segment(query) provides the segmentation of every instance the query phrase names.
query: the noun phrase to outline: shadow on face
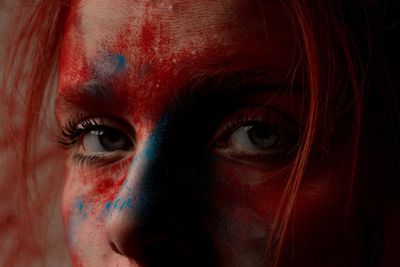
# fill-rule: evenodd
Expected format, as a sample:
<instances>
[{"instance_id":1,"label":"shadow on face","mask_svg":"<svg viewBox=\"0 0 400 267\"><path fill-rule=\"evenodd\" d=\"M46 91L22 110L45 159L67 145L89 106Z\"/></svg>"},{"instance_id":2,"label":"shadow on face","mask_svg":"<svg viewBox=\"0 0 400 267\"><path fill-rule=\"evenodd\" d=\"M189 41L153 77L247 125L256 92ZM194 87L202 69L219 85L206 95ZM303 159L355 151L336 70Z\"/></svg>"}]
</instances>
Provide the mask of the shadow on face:
<instances>
[{"instance_id":1,"label":"shadow on face","mask_svg":"<svg viewBox=\"0 0 400 267\"><path fill-rule=\"evenodd\" d=\"M109 1L81 1L74 4L62 49L57 113L70 154L63 198L64 221L75 266L265 266L266 243L297 151L303 125L302 112L306 97L303 93L302 70L294 71L299 64L291 21L282 5L273 1L261 4L256 1L199 1L195 3L160 1L113 2ZM339 266L341 262L341 225L336 223L339 212L335 203L340 182L339 171L331 171L342 164L327 167L315 148L314 160L300 191L293 222L294 232L284 241L285 266ZM340 153L340 146L331 157Z\"/></svg>"}]
</instances>

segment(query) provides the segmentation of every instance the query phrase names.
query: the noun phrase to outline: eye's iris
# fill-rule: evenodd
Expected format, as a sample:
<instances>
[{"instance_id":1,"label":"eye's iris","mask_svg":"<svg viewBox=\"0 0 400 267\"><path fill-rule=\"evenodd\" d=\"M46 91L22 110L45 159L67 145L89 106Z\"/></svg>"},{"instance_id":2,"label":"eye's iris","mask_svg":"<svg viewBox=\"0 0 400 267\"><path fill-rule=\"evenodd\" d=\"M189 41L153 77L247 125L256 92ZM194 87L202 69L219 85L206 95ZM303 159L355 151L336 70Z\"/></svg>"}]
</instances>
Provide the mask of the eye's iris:
<instances>
[{"instance_id":1,"label":"eye's iris","mask_svg":"<svg viewBox=\"0 0 400 267\"><path fill-rule=\"evenodd\" d=\"M257 123L251 126L247 126L247 134L250 140L254 145L254 146L259 148L262 149L266 149L271 147L276 144L279 138L277 133L266 124L261 123Z\"/></svg>"},{"instance_id":2,"label":"eye's iris","mask_svg":"<svg viewBox=\"0 0 400 267\"><path fill-rule=\"evenodd\" d=\"M243 151L264 151L272 148L279 140L279 134L266 123L258 123L256 122L249 125L242 126L237 129L231 134L230 141L230 145L236 149Z\"/></svg>"},{"instance_id":3,"label":"eye's iris","mask_svg":"<svg viewBox=\"0 0 400 267\"><path fill-rule=\"evenodd\" d=\"M120 150L129 150L133 145L129 137L122 132L120 130L108 127L104 127L101 129L92 130L86 134L83 138L83 146L85 151L94 153L109 152Z\"/></svg>"}]
</instances>

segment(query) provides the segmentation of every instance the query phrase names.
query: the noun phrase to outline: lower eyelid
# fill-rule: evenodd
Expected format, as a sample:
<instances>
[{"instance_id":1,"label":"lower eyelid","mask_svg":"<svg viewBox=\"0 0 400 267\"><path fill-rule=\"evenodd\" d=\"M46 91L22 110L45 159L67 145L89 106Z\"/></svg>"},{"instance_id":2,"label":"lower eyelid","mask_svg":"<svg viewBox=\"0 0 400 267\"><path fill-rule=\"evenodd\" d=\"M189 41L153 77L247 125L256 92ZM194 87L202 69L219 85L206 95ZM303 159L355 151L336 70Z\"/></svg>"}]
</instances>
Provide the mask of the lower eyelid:
<instances>
[{"instance_id":1,"label":"lower eyelid","mask_svg":"<svg viewBox=\"0 0 400 267\"><path fill-rule=\"evenodd\" d=\"M128 157L129 152L115 151L117 152L113 152L97 153L86 154L79 152L77 152L72 155L72 159L74 163L82 167L98 166L102 166L114 163Z\"/></svg>"},{"instance_id":2,"label":"lower eyelid","mask_svg":"<svg viewBox=\"0 0 400 267\"><path fill-rule=\"evenodd\" d=\"M244 166L248 165L253 166L258 169L274 169L277 167L289 166L293 159L294 159L295 153L288 155L282 155L278 156L274 155L266 155L243 153L239 153L221 149L214 151L214 156L217 156L218 160L215 162L223 162L224 164L228 163L232 164L233 169L242 165Z\"/></svg>"}]
</instances>

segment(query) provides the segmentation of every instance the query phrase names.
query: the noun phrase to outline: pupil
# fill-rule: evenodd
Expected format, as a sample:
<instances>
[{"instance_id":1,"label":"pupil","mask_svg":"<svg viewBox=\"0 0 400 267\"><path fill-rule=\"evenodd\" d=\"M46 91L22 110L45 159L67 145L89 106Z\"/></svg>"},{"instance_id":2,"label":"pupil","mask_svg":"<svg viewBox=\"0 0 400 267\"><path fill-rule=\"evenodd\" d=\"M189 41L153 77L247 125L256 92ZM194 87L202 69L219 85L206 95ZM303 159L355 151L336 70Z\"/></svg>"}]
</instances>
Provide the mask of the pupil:
<instances>
[{"instance_id":1,"label":"pupil","mask_svg":"<svg viewBox=\"0 0 400 267\"><path fill-rule=\"evenodd\" d=\"M106 132L103 132L102 137L103 135L105 139L111 143L113 143L119 141L121 139L121 135L116 131L111 129Z\"/></svg>"},{"instance_id":2,"label":"pupil","mask_svg":"<svg viewBox=\"0 0 400 267\"><path fill-rule=\"evenodd\" d=\"M264 124L256 124L250 128L248 132L248 136L252 143L258 147L267 148L273 145L277 140L277 136L274 130L269 127L268 125Z\"/></svg>"},{"instance_id":3,"label":"pupil","mask_svg":"<svg viewBox=\"0 0 400 267\"><path fill-rule=\"evenodd\" d=\"M99 135L99 141L102 146L107 149L110 150L122 149L125 145L125 141L121 134L116 130L112 129L108 129L105 131L101 131Z\"/></svg>"}]
</instances>

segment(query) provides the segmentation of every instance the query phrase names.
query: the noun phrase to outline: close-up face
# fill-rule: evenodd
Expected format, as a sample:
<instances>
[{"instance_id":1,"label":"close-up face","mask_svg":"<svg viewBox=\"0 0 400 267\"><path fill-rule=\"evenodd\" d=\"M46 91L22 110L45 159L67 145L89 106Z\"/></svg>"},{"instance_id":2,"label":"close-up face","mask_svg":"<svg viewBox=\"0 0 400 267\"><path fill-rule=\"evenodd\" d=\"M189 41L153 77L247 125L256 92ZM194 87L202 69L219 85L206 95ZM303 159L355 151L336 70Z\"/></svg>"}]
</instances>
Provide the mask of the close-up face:
<instances>
[{"instance_id":1,"label":"close-up face","mask_svg":"<svg viewBox=\"0 0 400 267\"><path fill-rule=\"evenodd\" d=\"M268 242L275 225L283 222L284 218L276 215L287 185L293 175L291 171L298 154L307 119L308 93L299 40L290 11L278 1L207 0L201 1L142 1L83 0L73 1L62 44L57 105L57 116L62 129L62 141L68 148L67 172L62 201L64 226L74 266L202 266L251 267L268 266L268 249L275 249L276 241ZM345 231L341 222L344 212L340 209L346 176L341 173L347 160L341 138L336 138L328 152L317 129L303 178L296 196L286 233L283 237L279 266L343 266Z\"/></svg>"}]
</instances>

